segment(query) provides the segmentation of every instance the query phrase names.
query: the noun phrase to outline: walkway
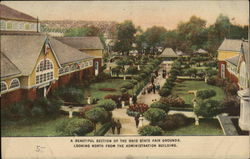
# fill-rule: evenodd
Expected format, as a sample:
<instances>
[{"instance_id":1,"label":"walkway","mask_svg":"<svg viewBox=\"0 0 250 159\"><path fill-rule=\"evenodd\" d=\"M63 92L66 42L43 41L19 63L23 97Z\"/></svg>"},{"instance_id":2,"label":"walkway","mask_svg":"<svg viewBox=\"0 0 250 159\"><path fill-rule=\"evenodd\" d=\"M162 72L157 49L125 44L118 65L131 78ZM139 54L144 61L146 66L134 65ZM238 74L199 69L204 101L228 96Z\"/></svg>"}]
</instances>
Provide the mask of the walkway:
<instances>
[{"instance_id":1,"label":"walkway","mask_svg":"<svg viewBox=\"0 0 250 159\"><path fill-rule=\"evenodd\" d=\"M136 128L134 117L128 116L126 112L128 107L129 106L125 106L125 107L120 109L116 109L113 111L112 111L114 120L118 120L119 119L122 124L121 134L119 135L138 135L138 128ZM156 92L155 94L153 93L148 94L144 95L139 94L137 98L137 102L140 103L144 103L148 105L152 104L156 98L157 102L160 98L160 95ZM161 87L164 85L166 79L162 78L162 76L160 75L155 79L155 83L159 83ZM149 125L149 121L147 121L144 117L143 124L144 125ZM114 136L111 130L109 130L109 132L105 135L108 136ZM163 73L162 72L162 67L159 71L159 74ZM148 85L144 87L146 87L150 85L149 83ZM167 70L169 69L171 68L167 68Z\"/></svg>"}]
</instances>

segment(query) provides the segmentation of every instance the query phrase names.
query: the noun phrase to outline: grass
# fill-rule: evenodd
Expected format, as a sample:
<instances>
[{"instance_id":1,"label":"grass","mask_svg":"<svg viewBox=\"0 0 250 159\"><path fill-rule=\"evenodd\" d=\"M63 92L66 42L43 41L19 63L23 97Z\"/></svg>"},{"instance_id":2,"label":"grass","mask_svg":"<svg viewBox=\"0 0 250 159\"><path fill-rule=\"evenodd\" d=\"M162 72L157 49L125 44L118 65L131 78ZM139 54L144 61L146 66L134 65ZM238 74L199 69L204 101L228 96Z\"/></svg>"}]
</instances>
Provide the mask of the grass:
<instances>
[{"instance_id":1,"label":"grass","mask_svg":"<svg viewBox=\"0 0 250 159\"><path fill-rule=\"evenodd\" d=\"M192 107L192 100L194 97L194 95L193 94L189 94L188 91L193 90L208 89L212 89L216 91L216 96L212 97L211 99L219 101L222 101L225 97L224 91L220 88L215 86L212 86L207 84L203 81L199 81L189 80L188 82L188 80L180 83L175 83L177 84L173 87L172 92L173 95L177 95L182 98L184 99L185 103L191 107Z\"/></svg>"},{"instance_id":2,"label":"grass","mask_svg":"<svg viewBox=\"0 0 250 159\"><path fill-rule=\"evenodd\" d=\"M194 119L190 119L190 124L187 125L187 126L179 128L175 130L171 131L165 131L165 134L163 135L200 135L198 136L207 135L224 135L219 123L217 119L207 119L203 118L205 119L200 119L200 124L199 126L195 126L194 123L195 122Z\"/></svg>"},{"instance_id":3,"label":"grass","mask_svg":"<svg viewBox=\"0 0 250 159\"><path fill-rule=\"evenodd\" d=\"M57 125L66 118L68 117L62 115L55 118L48 118L36 119L21 121L11 122L5 123L9 126L1 126L1 136L10 137L8 136L15 137L21 137L30 136L28 137L36 136L40 137L41 136L59 136L59 134L60 133L56 132L56 125Z\"/></svg>"},{"instance_id":4,"label":"grass","mask_svg":"<svg viewBox=\"0 0 250 159\"><path fill-rule=\"evenodd\" d=\"M86 97L89 95L92 97L94 97L100 99L104 98L106 95L111 94L121 94L120 90L120 86L124 83L130 81L127 79L128 80L118 79L110 79L105 81L94 83L92 84L88 87L83 88L85 98ZM117 90L115 91L102 91L98 90L101 88L113 88Z\"/></svg>"}]
</instances>

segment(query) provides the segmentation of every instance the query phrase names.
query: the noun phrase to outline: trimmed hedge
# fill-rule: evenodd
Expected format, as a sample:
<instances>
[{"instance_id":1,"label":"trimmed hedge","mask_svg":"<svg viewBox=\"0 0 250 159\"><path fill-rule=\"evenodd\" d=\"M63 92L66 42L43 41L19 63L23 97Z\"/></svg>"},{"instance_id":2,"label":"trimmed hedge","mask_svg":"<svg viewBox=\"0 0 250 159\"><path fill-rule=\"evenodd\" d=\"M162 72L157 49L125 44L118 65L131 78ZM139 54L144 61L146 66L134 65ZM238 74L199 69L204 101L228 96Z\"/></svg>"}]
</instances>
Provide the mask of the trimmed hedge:
<instances>
[{"instance_id":1,"label":"trimmed hedge","mask_svg":"<svg viewBox=\"0 0 250 159\"><path fill-rule=\"evenodd\" d=\"M156 126L146 125L148 126L145 126L139 129L139 134L143 136L161 136L163 133L163 131L160 127Z\"/></svg>"},{"instance_id":2,"label":"trimmed hedge","mask_svg":"<svg viewBox=\"0 0 250 159\"><path fill-rule=\"evenodd\" d=\"M217 94L216 93L214 90L210 89L205 89L203 90L198 90L196 95L197 95L198 98L205 99L213 97Z\"/></svg>"},{"instance_id":3,"label":"trimmed hedge","mask_svg":"<svg viewBox=\"0 0 250 159\"><path fill-rule=\"evenodd\" d=\"M101 128L99 130L98 129L94 135L97 136L103 136L108 132L111 127L112 123L111 125L111 122L109 122L104 124L103 124Z\"/></svg>"}]
</instances>

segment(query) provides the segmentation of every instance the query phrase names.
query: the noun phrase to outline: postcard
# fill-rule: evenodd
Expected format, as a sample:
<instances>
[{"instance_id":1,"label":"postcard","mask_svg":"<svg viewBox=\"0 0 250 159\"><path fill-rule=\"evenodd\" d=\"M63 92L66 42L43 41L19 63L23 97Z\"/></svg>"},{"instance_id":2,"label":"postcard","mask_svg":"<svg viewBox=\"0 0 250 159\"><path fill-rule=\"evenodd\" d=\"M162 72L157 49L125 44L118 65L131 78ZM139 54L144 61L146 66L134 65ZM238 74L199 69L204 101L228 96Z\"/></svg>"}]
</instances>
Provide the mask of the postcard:
<instances>
[{"instance_id":1,"label":"postcard","mask_svg":"<svg viewBox=\"0 0 250 159\"><path fill-rule=\"evenodd\" d=\"M1 150L3 159L140 159L250 159L250 140L249 136L250 124L250 80L249 29L249 2L244 0L240 1L230 1L2 1L0 5L1 79Z\"/></svg>"}]
</instances>

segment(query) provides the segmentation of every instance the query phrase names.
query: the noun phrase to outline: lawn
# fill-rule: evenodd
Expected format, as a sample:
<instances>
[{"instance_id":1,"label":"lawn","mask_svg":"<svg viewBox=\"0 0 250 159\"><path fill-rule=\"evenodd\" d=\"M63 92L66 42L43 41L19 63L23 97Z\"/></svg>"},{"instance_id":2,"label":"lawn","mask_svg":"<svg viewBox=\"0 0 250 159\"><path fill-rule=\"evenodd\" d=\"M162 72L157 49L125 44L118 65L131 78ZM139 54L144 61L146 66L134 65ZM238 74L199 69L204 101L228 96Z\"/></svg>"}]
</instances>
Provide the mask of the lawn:
<instances>
[{"instance_id":1,"label":"lawn","mask_svg":"<svg viewBox=\"0 0 250 159\"><path fill-rule=\"evenodd\" d=\"M193 90L207 89L211 89L216 91L216 95L217 96L210 98L218 101L222 101L225 97L224 91L220 88L219 87L206 84L204 81L200 81L189 80L179 83L175 83L177 84L173 87L172 92L173 95L177 95L182 98L184 99L185 103L192 107L192 100L194 97L194 95L193 94L189 94L188 91Z\"/></svg>"},{"instance_id":2,"label":"lawn","mask_svg":"<svg viewBox=\"0 0 250 159\"><path fill-rule=\"evenodd\" d=\"M4 124L8 126L1 126L1 136L11 136L16 137L27 136L31 137L32 136L59 136L58 132L56 132L56 126L68 116L64 116L62 115L55 118L32 119L32 120L29 119L25 121L11 122L6 123Z\"/></svg>"},{"instance_id":3,"label":"lawn","mask_svg":"<svg viewBox=\"0 0 250 159\"><path fill-rule=\"evenodd\" d=\"M100 99L104 98L106 95L111 94L121 94L120 90L120 86L124 83L129 81L130 80L116 79L110 79L105 81L94 83L92 84L88 87L83 88L85 98L86 97L89 95L92 97L94 97ZM98 90L101 88L113 88L117 90L115 91L102 91Z\"/></svg>"},{"instance_id":4,"label":"lawn","mask_svg":"<svg viewBox=\"0 0 250 159\"><path fill-rule=\"evenodd\" d=\"M10 120L8 123L4 123L4 125L9 125L4 127L2 123L1 130L1 136L4 137L26 137L26 136L30 137L34 136L38 137L61 136L56 130L57 125L61 123L63 120L68 118L68 116L66 116L62 115L55 118L39 119L35 119L23 121L10 122ZM99 130L102 126L99 122L96 126L96 130ZM87 134L86 136L94 136L94 131L92 132Z\"/></svg>"},{"instance_id":5,"label":"lawn","mask_svg":"<svg viewBox=\"0 0 250 159\"><path fill-rule=\"evenodd\" d=\"M194 123L194 119L190 119L190 124L184 127L182 127L172 131L165 131L165 134L163 135L196 135L200 136L205 135L224 135L219 123L217 119L200 119L200 124L199 126L195 126Z\"/></svg>"}]
</instances>

